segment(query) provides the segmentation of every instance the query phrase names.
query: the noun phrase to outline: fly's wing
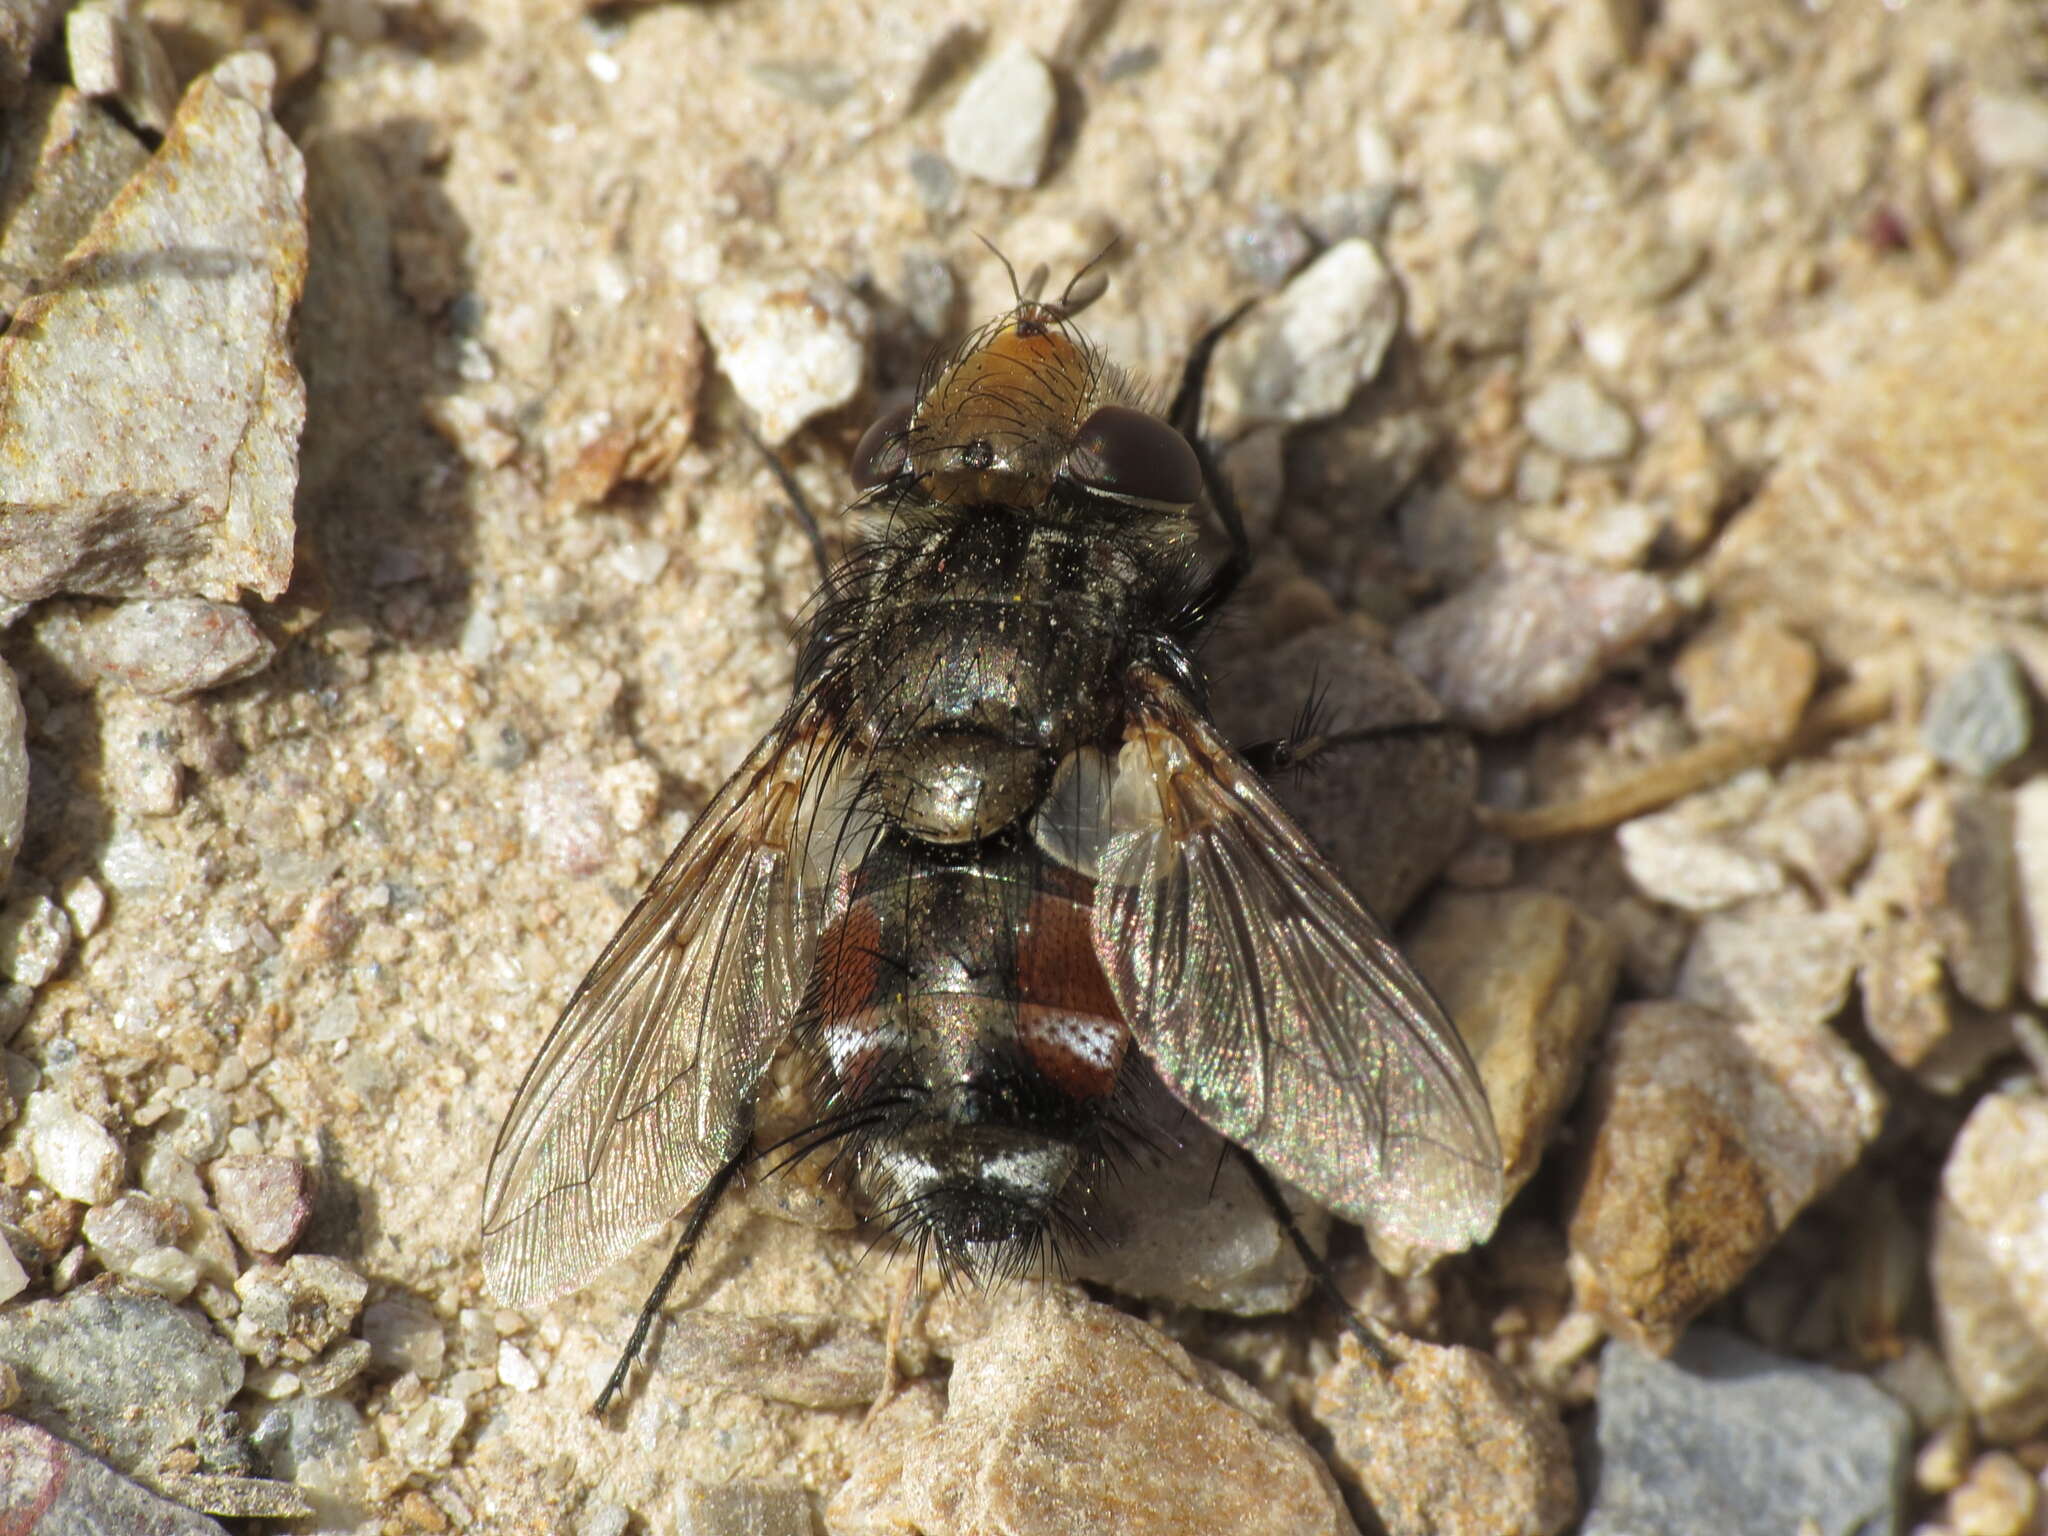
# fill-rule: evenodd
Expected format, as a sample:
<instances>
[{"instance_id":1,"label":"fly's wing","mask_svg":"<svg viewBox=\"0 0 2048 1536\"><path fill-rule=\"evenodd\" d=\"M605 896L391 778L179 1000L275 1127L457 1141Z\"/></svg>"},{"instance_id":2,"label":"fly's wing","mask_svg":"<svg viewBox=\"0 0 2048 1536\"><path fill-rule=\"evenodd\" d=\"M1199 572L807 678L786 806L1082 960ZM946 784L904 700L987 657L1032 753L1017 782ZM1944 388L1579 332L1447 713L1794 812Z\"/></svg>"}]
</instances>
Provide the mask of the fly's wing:
<instances>
[{"instance_id":1,"label":"fly's wing","mask_svg":"<svg viewBox=\"0 0 2048 1536\"><path fill-rule=\"evenodd\" d=\"M678 1213L745 1144L755 1088L788 1027L805 975L814 927L803 908L816 898L803 876L804 834L812 830L820 758L830 755L818 706L800 701L713 798L575 992L526 1075L494 1148L484 1196L483 1255L488 1287L503 1304L524 1305L565 1292L642 1242Z\"/></svg>"},{"instance_id":2,"label":"fly's wing","mask_svg":"<svg viewBox=\"0 0 2048 1536\"><path fill-rule=\"evenodd\" d=\"M1204 1120L1337 1213L1430 1250L1452 1252L1485 1238L1497 1221L1503 1197L1501 1158L1493 1119L1470 1055L1453 1025L1387 933L1301 833L1256 775L1177 688L1153 672L1134 673L1126 735L1114 762L1096 755L1096 785L1067 789L1067 819L1099 826L1093 941L1133 1036L1172 1090Z\"/></svg>"}]
</instances>

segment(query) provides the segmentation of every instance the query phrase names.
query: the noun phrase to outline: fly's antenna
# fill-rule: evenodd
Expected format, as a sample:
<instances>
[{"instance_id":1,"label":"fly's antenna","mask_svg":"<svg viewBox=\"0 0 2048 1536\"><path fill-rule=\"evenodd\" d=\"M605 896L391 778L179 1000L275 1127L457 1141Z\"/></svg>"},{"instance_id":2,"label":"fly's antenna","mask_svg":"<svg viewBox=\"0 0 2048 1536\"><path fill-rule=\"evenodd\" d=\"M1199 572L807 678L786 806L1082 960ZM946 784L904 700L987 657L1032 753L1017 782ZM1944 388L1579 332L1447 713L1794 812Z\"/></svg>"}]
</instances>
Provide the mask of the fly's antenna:
<instances>
[{"instance_id":1,"label":"fly's antenna","mask_svg":"<svg viewBox=\"0 0 2048 1536\"><path fill-rule=\"evenodd\" d=\"M1020 307L1026 300L1026 296L1019 284L1014 266L999 248L985 236L976 231L975 238L986 247L1002 266L1006 273L1013 293L1013 298Z\"/></svg>"},{"instance_id":2,"label":"fly's antenna","mask_svg":"<svg viewBox=\"0 0 2048 1536\"><path fill-rule=\"evenodd\" d=\"M1121 236L1113 236L1103 248L1077 271L1066 286L1056 306L1064 318L1070 318L1090 306L1106 292L1109 280L1107 272L1098 270L1120 243Z\"/></svg>"}]
</instances>

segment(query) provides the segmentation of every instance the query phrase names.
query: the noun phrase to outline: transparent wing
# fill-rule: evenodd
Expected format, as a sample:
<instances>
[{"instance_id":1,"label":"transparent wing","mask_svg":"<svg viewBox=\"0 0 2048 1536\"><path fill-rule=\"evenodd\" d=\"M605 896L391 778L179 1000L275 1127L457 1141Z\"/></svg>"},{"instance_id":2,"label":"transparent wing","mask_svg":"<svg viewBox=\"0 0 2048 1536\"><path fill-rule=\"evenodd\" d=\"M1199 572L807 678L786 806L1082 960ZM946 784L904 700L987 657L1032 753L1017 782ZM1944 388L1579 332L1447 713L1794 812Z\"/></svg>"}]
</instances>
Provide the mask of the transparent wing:
<instances>
[{"instance_id":1,"label":"transparent wing","mask_svg":"<svg viewBox=\"0 0 2048 1536\"><path fill-rule=\"evenodd\" d=\"M1094 934L1097 953L1135 1039L1176 1094L1210 1124L1337 1213L1420 1246L1446 1252L1467 1247L1492 1231L1504 1196L1496 1128L1470 1055L1443 1010L1392 940L1277 804L1258 777L1177 689L1153 673L1137 677L1127 734L1116 760L1096 759L1111 781L1080 797L1101 810Z\"/></svg>"},{"instance_id":2,"label":"transparent wing","mask_svg":"<svg viewBox=\"0 0 2048 1536\"><path fill-rule=\"evenodd\" d=\"M484 1196L483 1253L488 1288L506 1305L528 1305L568 1290L648 1238L682 1209L745 1144L755 1088L787 1029L808 965L813 926L803 908L817 897L804 878L801 831L810 831L820 759L828 754L817 707L800 701L713 798L575 992L526 1075L494 1148Z\"/></svg>"}]
</instances>

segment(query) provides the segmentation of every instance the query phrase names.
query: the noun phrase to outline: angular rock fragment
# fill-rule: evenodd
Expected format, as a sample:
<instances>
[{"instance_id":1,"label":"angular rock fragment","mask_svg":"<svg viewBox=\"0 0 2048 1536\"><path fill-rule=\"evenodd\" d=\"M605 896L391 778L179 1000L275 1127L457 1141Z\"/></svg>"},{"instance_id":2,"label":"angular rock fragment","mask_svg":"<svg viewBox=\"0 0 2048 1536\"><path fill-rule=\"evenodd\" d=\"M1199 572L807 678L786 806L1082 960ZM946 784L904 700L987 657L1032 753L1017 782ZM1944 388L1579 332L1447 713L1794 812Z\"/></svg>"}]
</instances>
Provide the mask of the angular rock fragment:
<instances>
[{"instance_id":1,"label":"angular rock fragment","mask_svg":"<svg viewBox=\"0 0 2048 1536\"><path fill-rule=\"evenodd\" d=\"M2041 1214L2048 1206L2048 1099L2036 1090L1994 1092L1978 1102L1952 1147L1942 1175L1933 1244L1932 1275L1936 1315L1947 1362L1981 1429L1995 1441L2020 1441L2048 1427L2048 1226Z\"/></svg>"},{"instance_id":2,"label":"angular rock fragment","mask_svg":"<svg viewBox=\"0 0 2048 1536\"><path fill-rule=\"evenodd\" d=\"M1210 386L1212 431L1225 440L1252 426L1317 421L1341 412L1358 388L1377 374L1401 321L1400 287L1375 247L1365 239L1340 240L1294 277L1286 287L1235 325L1218 347Z\"/></svg>"},{"instance_id":3,"label":"angular rock fragment","mask_svg":"<svg viewBox=\"0 0 2048 1536\"><path fill-rule=\"evenodd\" d=\"M1869 1536L1897 1531L1910 1459L1910 1420L1904 1409L1866 1378L1772 1355L1731 1334L1696 1328L1671 1360L1658 1360L1620 1339L1609 1344L1602 1357L1598 1407L1598 1475L1582 1536L1631 1536L1652 1530L1663 1536L1724 1536L1730 1532L1792 1531L1804 1528Z\"/></svg>"},{"instance_id":4,"label":"angular rock fragment","mask_svg":"<svg viewBox=\"0 0 2048 1536\"><path fill-rule=\"evenodd\" d=\"M1628 412L1587 379L1575 376L1548 381L1523 404L1522 421L1536 440L1569 460L1584 462L1606 462L1624 457L1636 443L1635 422Z\"/></svg>"},{"instance_id":5,"label":"angular rock fragment","mask_svg":"<svg viewBox=\"0 0 2048 1536\"><path fill-rule=\"evenodd\" d=\"M998 186L1025 189L1038 184L1057 120L1058 92L1049 67L1034 51L1020 44L1010 44L985 61L967 81L943 122L943 145L947 160L961 171Z\"/></svg>"},{"instance_id":6,"label":"angular rock fragment","mask_svg":"<svg viewBox=\"0 0 2048 1536\"><path fill-rule=\"evenodd\" d=\"M120 1189L127 1155L119 1139L97 1121L73 1107L57 1088L45 1088L30 1095L24 1113L25 1140L37 1177L63 1197L92 1206L113 1199Z\"/></svg>"},{"instance_id":7,"label":"angular rock fragment","mask_svg":"<svg viewBox=\"0 0 2048 1536\"><path fill-rule=\"evenodd\" d=\"M1492 1536L1554 1536L1569 1526L1579 1507L1571 1444L1557 1409L1481 1351L1408 1342L1391 1374L1370 1363L1347 1341L1343 1360L1318 1380L1311 1413L1333 1438L1336 1468L1361 1491L1389 1536L1452 1536L1483 1531Z\"/></svg>"},{"instance_id":8,"label":"angular rock fragment","mask_svg":"<svg viewBox=\"0 0 2048 1536\"><path fill-rule=\"evenodd\" d=\"M0 225L0 318L8 315L53 273L113 195L150 159L147 149L107 111L76 91L32 82L19 108L0 113L0 209L9 210Z\"/></svg>"},{"instance_id":9,"label":"angular rock fragment","mask_svg":"<svg viewBox=\"0 0 2048 1536\"><path fill-rule=\"evenodd\" d=\"M1991 776L2026 752L2031 743L2033 730L2032 709L2026 677L2012 651L1996 646L1982 652L1940 682L1928 698L1921 728L1924 742L1937 759L1950 766L1979 777Z\"/></svg>"},{"instance_id":10,"label":"angular rock fragment","mask_svg":"<svg viewBox=\"0 0 2048 1536\"><path fill-rule=\"evenodd\" d=\"M1355 1530L1328 1472L1267 1399L1233 1376L1206 1366L1141 1321L1059 1293L1019 1291L1000 1296L991 1329L957 1351L942 1418L935 1393L906 1393L881 1416L854 1459L852 1477L827 1510L832 1529L876 1533L910 1528L940 1536L1001 1531L1117 1531L1126 1536L1183 1536L1189 1532L1230 1532L1237 1536L1349 1536Z\"/></svg>"},{"instance_id":11,"label":"angular rock fragment","mask_svg":"<svg viewBox=\"0 0 2048 1536\"><path fill-rule=\"evenodd\" d=\"M160 1296L101 1281L52 1300L35 1301L0 1313L0 1361L12 1367L23 1389L16 1413L96 1451L124 1470L152 1467L167 1451L192 1441L209 1416L219 1412L243 1385L243 1367L233 1348L202 1317Z\"/></svg>"},{"instance_id":12,"label":"angular rock fragment","mask_svg":"<svg viewBox=\"0 0 2048 1536\"><path fill-rule=\"evenodd\" d=\"M160 135L167 129L176 100L176 81L168 56L149 21L133 14L127 0L83 0L66 16L65 43L72 80L85 95L113 100L135 124Z\"/></svg>"},{"instance_id":13,"label":"angular rock fragment","mask_svg":"<svg viewBox=\"0 0 2048 1536\"><path fill-rule=\"evenodd\" d=\"M101 596L204 596L230 602L244 588L270 599L282 594L291 573L296 452L305 394L292 360L289 327L304 279L306 240L302 161L267 113L275 68L265 56L233 56L192 86L155 157L105 209L52 288L23 304L0 348L0 555L0 598L37 599L62 591Z\"/></svg>"},{"instance_id":14,"label":"angular rock fragment","mask_svg":"<svg viewBox=\"0 0 2048 1536\"><path fill-rule=\"evenodd\" d=\"M27 719L12 669L0 660L0 889L4 889L22 841L28 802L30 764L26 741Z\"/></svg>"},{"instance_id":15,"label":"angular rock fragment","mask_svg":"<svg viewBox=\"0 0 2048 1536\"><path fill-rule=\"evenodd\" d=\"M237 1240L251 1252L271 1257L287 1251L297 1239L311 1215L313 1189L310 1169L296 1159L263 1155L236 1155L214 1161L207 1171L218 1211Z\"/></svg>"},{"instance_id":16,"label":"angular rock fragment","mask_svg":"<svg viewBox=\"0 0 2048 1536\"><path fill-rule=\"evenodd\" d=\"M1752 611L1730 622L1716 624L1689 642L1673 664L1673 679L1684 695L1687 720L1701 736L1732 735L1763 742L1782 742L1791 736L1806 708L1818 676L1819 659L1812 645L1769 617Z\"/></svg>"},{"instance_id":17,"label":"angular rock fragment","mask_svg":"<svg viewBox=\"0 0 2048 1536\"><path fill-rule=\"evenodd\" d=\"M1588 1152L1569 1226L1573 1283L1580 1305L1600 1313L1612 1332L1653 1350L1668 1349L1695 1315L1733 1288L1798 1213L1853 1165L1882 1122L1884 1097L1853 1052L1826 1028L1784 1019L1733 1020L1680 1001L1628 1005L1616 1013L1587 1100Z\"/></svg>"},{"instance_id":18,"label":"angular rock fragment","mask_svg":"<svg viewBox=\"0 0 2048 1536\"><path fill-rule=\"evenodd\" d=\"M739 278L707 288L699 297L699 314L717 362L755 418L760 435L771 446L779 445L812 417L847 403L861 386L873 321L868 307L835 280L822 274L796 274L780 278Z\"/></svg>"},{"instance_id":19,"label":"angular rock fragment","mask_svg":"<svg viewBox=\"0 0 2048 1536\"><path fill-rule=\"evenodd\" d=\"M2016 892L2015 919L2019 932L2022 979L2027 995L2037 1004L2048 1005L2048 774L2030 779L2013 794L2013 851ZM0 787L5 783L4 766L0 766Z\"/></svg>"},{"instance_id":20,"label":"angular rock fragment","mask_svg":"<svg viewBox=\"0 0 2048 1536\"><path fill-rule=\"evenodd\" d=\"M1456 595L1406 622L1396 634L1396 653L1436 694L1452 717L1490 734L1516 730L1579 699L1622 657L1670 632L1681 610L1663 581L1642 573L1609 571L1548 552L1517 539L1502 538L1498 563Z\"/></svg>"},{"instance_id":21,"label":"angular rock fragment","mask_svg":"<svg viewBox=\"0 0 2048 1536\"><path fill-rule=\"evenodd\" d=\"M0 1508L27 1523L9 1525L27 1536L81 1536L118 1533L122 1536L228 1536L223 1526L188 1507L165 1499L124 1477L100 1461L36 1425L0 1413Z\"/></svg>"},{"instance_id":22,"label":"angular rock fragment","mask_svg":"<svg viewBox=\"0 0 2048 1536\"><path fill-rule=\"evenodd\" d=\"M1843 1006L1863 947L1859 920L1847 912L1814 912L1803 897L1783 893L1705 916L1696 929L1676 982L1677 997L1731 1017L1781 1019L1805 1026L1829 1021Z\"/></svg>"},{"instance_id":23,"label":"angular rock fragment","mask_svg":"<svg viewBox=\"0 0 2048 1536\"><path fill-rule=\"evenodd\" d=\"M1619 969L1619 945L1603 926L1561 897L1537 890L1512 889L1498 892L1448 892L1433 900L1405 944L1410 959L1435 990L1475 1056L1498 1129L1510 1195L1533 1175L1553 1131L1578 1091L1589 1049L1605 1018Z\"/></svg>"},{"instance_id":24,"label":"angular rock fragment","mask_svg":"<svg viewBox=\"0 0 2048 1536\"><path fill-rule=\"evenodd\" d=\"M744 1316L698 1309L672 1317L664 1340L662 1369L695 1383L712 1383L768 1399L817 1409L838 1409L871 1404L883 1382L883 1342L874 1327L851 1320L817 1316Z\"/></svg>"},{"instance_id":25,"label":"angular rock fragment","mask_svg":"<svg viewBox=\"0 0 2048 1536\"><path fill-rule=\"evenodd\" d=\"M676 1497L674 1536L811 1536L814 1530L809 1501L802 1487L792 1484L734 1483L715 1485L685 1484Z\"/></svg>"},{"instance_id":26,"label":"angular rock fragment","mask_svg":"<svg viewBox=\"0 0 2048 1536\"><path fill-rule=\"evenodd\" d=\"M1957 990L1972 1002L1989 1009L2003 1008L2011 996L2018 958L2014 894L2015 843L2011 800L2004 793L1974 787L1932 796L1915 822L1927 849L1926 895L1931 904L1929 921Z\"/></svg>"},{"instance_id":27,"label":"angular rock fragment","mask_svg":"<svg viewBox=\"0 0 2048 1536\"><path fill-rule=\"evenodd\" d=\"M117 686L146 696L177 699L252 676L268 665L276 649L240 606L192 598L130 601L110 608L73 604L55 605L37 617L34 635L53 661L83 687Z\"/></svg>"},{"instance_id":28,"label":"angular rock fragment","mask_svg":"<svg viewBox=\"0 0 2048 1536\"><path fill-rule=\"evenodd\" d=\"M1617 829L1616 839L1630 880L1645 894L1669 906L1695 912L1712 911L1779 891L1785 885L1785 873L1775 860L1749 847L1742 834L1768 794L1769 780L1762 772L1745 773L1716 789L1689 797L1663 810L1630 820Z\"/></svg>"},{"instance_id":29,"label":"angular rock fragment","mask_svg":"<svg viewBox=\"0 0 2048 1536\"><path fill-rule=\"evenodd\" d=\"M269 1366L282 1360L294 1364L308 1364L352 1326L367 1294L367 1282L345 1263L323 1255L295 1255L282 1265L258 1264L243 1272L234 1285L242 1306L233 1328L235 1348Z\"/></svg>"}]
</instances>

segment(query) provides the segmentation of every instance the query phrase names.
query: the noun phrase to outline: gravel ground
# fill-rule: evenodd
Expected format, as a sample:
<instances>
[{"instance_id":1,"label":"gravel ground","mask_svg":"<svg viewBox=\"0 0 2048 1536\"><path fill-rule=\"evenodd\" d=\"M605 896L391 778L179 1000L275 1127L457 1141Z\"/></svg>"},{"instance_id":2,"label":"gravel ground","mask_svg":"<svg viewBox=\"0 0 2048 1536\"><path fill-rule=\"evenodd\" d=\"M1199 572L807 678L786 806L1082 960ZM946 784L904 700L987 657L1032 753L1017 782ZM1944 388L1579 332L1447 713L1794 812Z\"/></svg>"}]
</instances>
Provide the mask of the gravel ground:
<instances>
[{"instance_id":1,"label":"gravel ground","mask_svg":"<svg viewBox=\"0 0 2048 1536\"><path fill-rule=\"evenodd\" d=\"M2048 665L2048 26L2035 0L1168 4L1075 0L1042 8L782 0L580 8L570 0L0 0L0 1043L0 1506L43 1509L33 1530L270 1528L385 1532L1728 1531L2040 1533L2048 1521L2048 759L2036 732ZM1517 1194L1492 1242L1430 1271L1383 1233L1330 1235L1346 1295L1402 1340L1391 1377L1362 1360L1244 1191L1162 1173L1128 1245L1059 1284L919 1295L903 1354L912 1381L870 1417L899 1278L831 1189L768 1181L722 1208L624 1408L586 1413L664 1256L657 1245L573 1296L517 1313L483 1291L477 1209L492 1136L549 1021L683 829L783 706L812 550L743 428L773 444L836 539L853 441L928 352L1011 302L986 242L1055 283L1109 249L1087 333L1163 391L1196 334L1242 299L1261 300L1219 353L1210 423L1260 546L1261 567L1209 655L1222 722L1242 741L1282 730L1315 684L1352 718L1409 718L1433 696L1472 738L1377 745L1284 792L1307 828L1401 931L1479 1057Z\"/></svg>"}]
</instances>

